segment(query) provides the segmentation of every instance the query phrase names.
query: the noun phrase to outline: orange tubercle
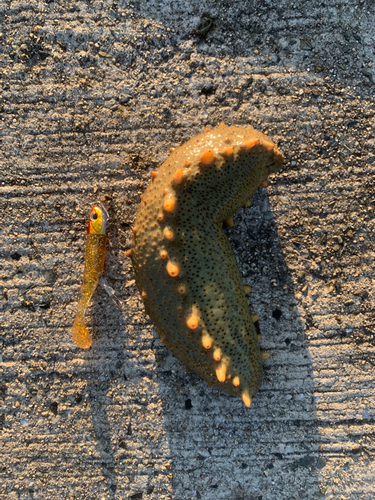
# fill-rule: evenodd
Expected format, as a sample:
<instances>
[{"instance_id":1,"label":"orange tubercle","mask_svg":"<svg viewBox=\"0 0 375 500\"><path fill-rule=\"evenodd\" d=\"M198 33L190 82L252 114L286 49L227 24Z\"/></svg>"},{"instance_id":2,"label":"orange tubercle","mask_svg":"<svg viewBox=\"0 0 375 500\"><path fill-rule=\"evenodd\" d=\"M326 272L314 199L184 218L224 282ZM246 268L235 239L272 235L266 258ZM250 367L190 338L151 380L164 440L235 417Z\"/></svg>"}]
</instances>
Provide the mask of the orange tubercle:
<instances>
[{"instance_id":1,"label":"orange tubercle","mask_svg":"<svg viewBox=\"0 0 375 500\"><path fill-rule=\"evenodd\" d=\"M171 153L177 148L171 147L169 149Z\"/></svg>"},{"instance_id":2,"label":"orange tubercle","mask_svg":"<svg viewBox=\"0 0 375 500\"><path fill-rule=\"evenodd\" d=\"M242 391L241 396L241 397L246 407L250 408L251 402L252 402L251 397L247 388L246 388Z\"/></svg>"},{"instance_id":3,"label":"orange tubercle","mask_svg":"<svg viewBox=\"0 0 375 500\"><path fill-rule=\"evenodd\" d=\"M132 229L133 234L136 234L138 229L137 226L134 226Z\"/></svg>"},{"instance_id":4,"label":"orange tubercle","mask_svg":"<svg viewBox=\"0 0 375 500\"><path fill-rule=\"evenodd\" d=\"M141 294L143 298L147 298L147 292L143 291L142 290L142 294Z\"/></svg>"},{"instance_id":5,"label":"orange tubercle","mask_svg":"<svg viewBox=\"0 0 375 500\"><path fill-rule=\"evenodd\" d=\"M187 319L186 323L189 329L195 330L199 325L199 317L195 314L194 313Z\"/></svg>"},{"instance_id":6,"label":"orange tubercle","mask_svg":"<svg viewBox=\"0 0 375 500\"><path fill-rule=\"evenodd\" d=\"M210 150L206 150L202 155L200 160L200 164L204 166L209 166L213 164L215 160L215 158L213 152Z\"/></svg>"},{"instance_id":7,"label":"orange tubercle","mask_svg":"<svg viewBox=\"0 0 375 500\"><path fill-rule=\"evenodd\" d=\"M214 360L216 361L220 361L222 356L222 353L220 348L218 347L217 346L214 350L213 355Z\"/></svg>"},{"instance_id":8,"label":"orange tubercle","mask_svg":"<svg viewBox=\"0 0 375 500\"><path fill-rule=\"evenodd\" d=\"M190 167L191 165L191 161L190 160L186 160L185 163L185 167Z\"/></svg>"},{"instance_id":9,"label":"orange tubercle","mask_svg":"<svg viewBox=\"0 0 375 500\"><path fill-rule=\"evenodd\" d=\"M183 169L178 169L173 176L172 181L173 184L179 185L182 181L184 177L184 173Z\"/></svg>"},{"instance_id":10,"label":"orange tubercle","mask_svg":"<svg viewBox=\"0 0 375 500\"><path fill-rule=\"evenodd\" d=\"M268 186L267 180L265 180L261 182L260 185L260 186L265 188L266 187Z\"/></svg>"},{"instance_id":11,"label":"orange tubercle","mask_svg":"<svg viewBox=\"0 0 375 500\"><path fill-rule=\"evenodd\" d=\"M274 144L271 142L263 142L262 146L263 146L264 149L268 152L272 151L274 147Z\"/></svg>"},{"instance_id":12,"label":"orange tubercle","mask_svg":"<svg viewBox=\"0 0 375 500\"><path fill-rule=\"evenodd\" d=\"M273 163L282 164L284 159L284 155L277 151L273 151L272 158Z\"/></svg>"},{"instance_id":13,"label":"orange tubercle","mask_svg":"<svg viewBox=\"0 0 375 500\"><path fill-rule=\"evenodd\" d=\"M226 378L227 370L227 364L223 361L221 361L217 366L215 369L216 375L219 382L225 382Z\"/></svg>"},{"instance_id":14,"label":"orange tubercle","mask_svg":"<svg viewBox=\"0 0 375 500\"><path fill-rule=\"evenodd\" d=\"M158 176L158 172L156 171L152 171L151 170L150 175L152 178L156 178Z\"/></svg>"},{"instance_id":15,"label":"orange tubercle","mask_svg":"<svg viewBox=\"0 0 375 500\"><path fill-rule=\"evenodd\" d=\"M206 127L204 131L206 133L210 131L211 129L208 127Z\"/></svg>"},{"instance_id":16,"label":"orange tubercle","mask_svg":"<svg viewBox=\"0 0 375 500\"><path fill-rule=\"evenodd\" d=\"M225 156L231 156L234 152L234 148L232 147L226 147L222 153Z\"/></svg>"},{"instance_id":17,"label":"orange tubercle","mask_svg":"<svg viewBox=\"0 0 375 500\"><path fill-rule=\"evenodd\" d=\"M237 387L240 385L240 380L239 376L235 376L232 381L233 385Z\"/></svg>"},{"instance_id":18,"label":"orange tubercle","mask_svg":"<svg viewBox=\"0 0 375 500\"><path fill-rule=\"evenodd\" d=\"M161 250L160 251L160 255L161 259L166 259L168 258L168 254L167 250L163 249Z\"/></svg>"},{"instance_id":19,"label":"orange tubercle","mask_svg":"<svg viewBox=\"0 0 375 500\"><path fill-rule=\"evenodd\" d=\"M209 334L205 331L204 330L202 337L202 345L205 349L209 349L212 347L213 341Z\"/></svg>"},{"instance_id":20,"label":"orange tubercle","mask_svg":"<svg viewBox=\"0 0 375 500\"><path fill-rule=\"evenodd\" d=\"M164 210L167 212L172 212L175 210L177 202L177 201L175 197L176 196L170 195L166 198L165 198L163 206L164 206Z\"/></svg>"},{"instance_id":21,"label":"orange tubercle","mask_svg":"<svg viewBox=\"0 0 375 500\"><path fill-rule=\"evenodd\" d=\"M254 146L259 145L260 141L257 137L256 139L252 139L247 141L244 141L241 145L241 149L245 151L250 151Z\"/></svg>"},{"instance_id":22,"label":"orange tubercle","mask_svg":"<svg viewBox=\"0 0 375 500\"><path fill-rule=\"evenodd\" d=\"M125 255L128 257L130 257L132 253L132 249L128 249L130 250L125 251Z\"/></svg>"},{"instance_id":23,"label":"orange tubercle","mask_svg":"<svg viewBox=\"0 0 375 500\"><path fill-rule=\"evenodd\" d=\"M234 220L232 216L226 219L225 220L226 224L230 227L233 227L234 225Z\"/></svg>"},{"instance_id":24,"label":"orange tubercle","mask_svg":"<svg viewBox=\"0 0 375 500\"><path fill-rule=\"evenodd\" d=\"M174 232L171 228L167 227L165 227L163 231L163 236L164 234L165 239L170 240L171 240L175 237L175 233Z\"/></svg>"},{"instance_id":25,"label":"orange tubercle","mask_svg":"<svg viewBox=\"0 0 375 500\"><path fill-rule=\"evenodd\" d=\"M225 126L225 123L223 122L222 121L219 125L219 127L221 127Z\"/></svg>"},{"instance_id":26,"label":"orange tubercle","mask_svg":"<svg viewBox=\"0 0 375 500\"><path fill-rule=\"evenodd\" d=\"M179 274L181 269L179 264L168 261L166 268L168 274L172 277L177 277Z\"/></svg>"},{"instance_id":27,"label":"orange tubercle","mask_svg":"<svg viewBox=\"0 0 375 500\"><path fill-rule=\"evenodd\" d=\"M231 141L232 140L228 137L224 139L225 144L226 143L230 143Z\"/></svg>"}]
</instances>

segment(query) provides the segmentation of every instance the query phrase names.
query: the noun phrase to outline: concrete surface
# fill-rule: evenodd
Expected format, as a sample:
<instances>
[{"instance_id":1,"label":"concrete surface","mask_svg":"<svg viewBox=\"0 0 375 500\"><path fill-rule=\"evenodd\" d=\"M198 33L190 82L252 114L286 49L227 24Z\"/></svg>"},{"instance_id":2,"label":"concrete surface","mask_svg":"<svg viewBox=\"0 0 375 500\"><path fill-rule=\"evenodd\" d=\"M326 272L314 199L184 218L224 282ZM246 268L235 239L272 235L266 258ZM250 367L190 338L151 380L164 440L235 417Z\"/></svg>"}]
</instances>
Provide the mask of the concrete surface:
<instances>
[{"instance_id":1,"label":"concrete surface","mask_svg":"<svg viewBox=\"0 0 375 500\"><path fill-rule=\"evenodd\" d=\"M369 0L252 2L243 0L85 1L0 0L1 129L0 162L0 261L1 353L0 376L0 499L167 499L180 500L375 499L374 204L375 138L374 105L375 3ZM251 309L260 315L261 345L273 355L265 363L265 380L249 411L239 400L210 389L182 366L159 342L141 304L125 249L129 249L132 223L141 194L149 181L149 173L167 157L169 148L222 121L238 125L252 124L276 140L287 158L282 172L255 194L252 207L243 209L235 216L235 227L228 230L245 282L252 285ZM90 312L95 340L87 353L73 346L70 335L82 278L87 210L96 198L103 198L112 218L105 276L126 304L120 313L103 291L98 290Z\"/></svg>"}]
</instances>

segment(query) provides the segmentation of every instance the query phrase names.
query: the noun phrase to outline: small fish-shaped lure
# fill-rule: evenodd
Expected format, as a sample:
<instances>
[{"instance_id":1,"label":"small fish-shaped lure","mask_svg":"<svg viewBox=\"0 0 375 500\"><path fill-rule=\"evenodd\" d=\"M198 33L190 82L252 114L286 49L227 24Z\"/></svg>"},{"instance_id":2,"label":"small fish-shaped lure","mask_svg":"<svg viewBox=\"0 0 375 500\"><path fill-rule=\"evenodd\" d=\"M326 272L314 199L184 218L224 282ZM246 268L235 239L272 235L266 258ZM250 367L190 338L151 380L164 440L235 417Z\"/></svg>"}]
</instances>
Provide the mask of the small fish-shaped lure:
<instances>
[{"instance_id":1,"label":"small fish-shaped lure","mask_svg":"<svg viewBox=\"0 0 375 500\"><path fill-rule=\"evenodd\" d=\"M100 202L96 202L91 210L90 215L87 233L86 252L83 282L79 304L72 330L72 336L76 345L82 348L89 348L92 343L92 338L84 323L84 317L87 306L103 274L106 249L106 229L108 225L109 216L105 208Z\"/></svg>"}]
</instances>

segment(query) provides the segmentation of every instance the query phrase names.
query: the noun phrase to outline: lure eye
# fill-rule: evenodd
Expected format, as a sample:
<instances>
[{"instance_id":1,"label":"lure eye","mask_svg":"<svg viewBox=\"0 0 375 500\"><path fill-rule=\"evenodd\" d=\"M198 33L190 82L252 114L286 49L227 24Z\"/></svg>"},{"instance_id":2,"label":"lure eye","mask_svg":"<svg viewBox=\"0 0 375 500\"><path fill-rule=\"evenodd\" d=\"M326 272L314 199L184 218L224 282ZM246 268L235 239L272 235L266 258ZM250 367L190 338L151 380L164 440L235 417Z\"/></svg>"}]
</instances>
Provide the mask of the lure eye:
<instances>
[{"instance_id":1,"label":"lure eye","mask_svg":"<svg viewBox=\"0 0 375 500\"><path fill-rule=\"evenodd\" d=\"M98 217L98 215L95 211L91 216L91 220L96 220Z\"/></svg>"}]
</instances>

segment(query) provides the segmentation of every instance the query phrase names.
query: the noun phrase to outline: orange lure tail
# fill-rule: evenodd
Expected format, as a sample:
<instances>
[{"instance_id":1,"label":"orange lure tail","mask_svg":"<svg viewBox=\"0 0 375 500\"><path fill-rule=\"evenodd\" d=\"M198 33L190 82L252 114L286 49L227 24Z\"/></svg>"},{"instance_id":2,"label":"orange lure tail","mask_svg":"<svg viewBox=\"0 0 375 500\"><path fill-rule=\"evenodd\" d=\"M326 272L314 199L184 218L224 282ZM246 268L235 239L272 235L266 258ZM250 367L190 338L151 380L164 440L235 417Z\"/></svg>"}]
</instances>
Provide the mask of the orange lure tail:
<instances>
[{"instance_id":1,"label":"orange lure tail","mask_svg":"<svg viewBox=\"0 0 375 500\"><path fill-rule=\"evenodd\" d=\"M91 209L87 235L86 252L84 274L80 300L78 306L77 314L75 318L72 330L72 336L75 343L78 347L85 348L89 348L92 343L92 338L90 333L85 325L84 318L86 309L103 273L104 267L106 247L106 229L109 217L107 212L102 204L97 201Z\"/></svg>"}]
</instances>

